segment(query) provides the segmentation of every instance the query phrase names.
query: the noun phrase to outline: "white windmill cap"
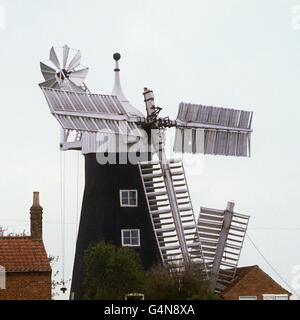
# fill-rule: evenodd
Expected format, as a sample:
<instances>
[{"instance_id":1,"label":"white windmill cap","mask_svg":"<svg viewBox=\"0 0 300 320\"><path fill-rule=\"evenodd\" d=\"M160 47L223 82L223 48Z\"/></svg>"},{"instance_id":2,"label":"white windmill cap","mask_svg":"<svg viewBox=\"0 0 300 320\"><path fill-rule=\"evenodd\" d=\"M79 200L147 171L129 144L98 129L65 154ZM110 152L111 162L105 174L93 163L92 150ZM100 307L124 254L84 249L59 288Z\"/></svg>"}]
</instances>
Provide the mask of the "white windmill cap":
<instances>
[{"instance_id":1,"label":"white windmill cap","mask_svg":"<svg viewBox=\"0 0 300 320\"><path fill-rule=\"evenodd\" d=\"M113 86L112 95L118 96L117 97L126 111L130 116L133 116L144 117L144 114L136 108L130 104L129 100L127 99L122 90L121 84L120 81L120 76L119 72L120 72L118 60L119 61L121 57L122 56L118 53L114 53L113 58L115 61L115 70L114 68L115 73L114 88Z\"/></svg>"}]
</instances>

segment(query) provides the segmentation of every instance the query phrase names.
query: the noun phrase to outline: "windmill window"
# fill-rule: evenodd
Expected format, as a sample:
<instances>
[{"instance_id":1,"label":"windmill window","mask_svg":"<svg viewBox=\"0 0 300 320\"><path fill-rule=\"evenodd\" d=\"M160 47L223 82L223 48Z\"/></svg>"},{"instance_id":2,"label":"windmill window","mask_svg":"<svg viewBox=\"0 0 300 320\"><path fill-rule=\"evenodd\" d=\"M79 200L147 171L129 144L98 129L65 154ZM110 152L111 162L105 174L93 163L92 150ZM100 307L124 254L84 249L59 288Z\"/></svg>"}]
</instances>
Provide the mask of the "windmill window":
<instances>
[{"instance_id":1,"label":"windmill window","mask_svg":"<svg viewBox=\"0 0 300 320\"><path fill-rule=\"evenodd\" d=\"M122 231L121 229L122 246L140 246L140 230L138 229L123 229Z\"/></svg>"},{"instance_id":2,"label":"windmill window","mask_svg":"<svg viewBox=\"0 0 300 320\"><path fill-rule=\"evenodd\" d=\"M137 190L121 190L120 193L120 201L121 207L137 207Z\"/></svg>"}]
</instances>

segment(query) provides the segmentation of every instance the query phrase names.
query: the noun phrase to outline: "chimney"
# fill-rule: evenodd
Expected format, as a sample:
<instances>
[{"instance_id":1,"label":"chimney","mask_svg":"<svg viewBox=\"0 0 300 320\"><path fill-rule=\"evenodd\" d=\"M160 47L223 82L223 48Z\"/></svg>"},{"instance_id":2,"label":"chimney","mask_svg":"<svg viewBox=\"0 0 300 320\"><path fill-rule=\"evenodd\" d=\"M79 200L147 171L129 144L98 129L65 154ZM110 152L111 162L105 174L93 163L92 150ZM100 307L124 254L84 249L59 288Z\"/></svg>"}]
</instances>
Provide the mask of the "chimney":
<instances>
[{"instance_id":1,"label":"chimney","mask_svg":"<svg viewBox=\"0 0 300 320\"><path fill-rule=\"evenodd\" d=\"M34 240L42 241L42 219L43 209L40 205L39 200L39 192L33 192L33 204L31 208L30 209L31 231L31 239Z\"/></svg>"}]
</instances>

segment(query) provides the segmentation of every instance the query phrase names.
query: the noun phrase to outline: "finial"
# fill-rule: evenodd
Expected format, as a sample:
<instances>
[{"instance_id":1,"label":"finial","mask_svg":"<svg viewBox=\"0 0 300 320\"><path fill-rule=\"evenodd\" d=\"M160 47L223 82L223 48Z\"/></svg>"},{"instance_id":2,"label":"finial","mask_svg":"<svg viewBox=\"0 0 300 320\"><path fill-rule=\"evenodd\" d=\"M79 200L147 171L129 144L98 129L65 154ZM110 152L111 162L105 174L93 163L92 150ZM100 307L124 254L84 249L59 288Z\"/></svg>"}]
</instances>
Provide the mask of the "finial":
<instances>
[{"instance_id":1,"label":"finial","mask_svg":"<svg viewBox=\"0 0 300 320\"><path fill-rule=\"evenodd\" d=\"M116 63L114 71L117 72L119 72L120 71L118 63L119 59L120 61L121 55L118 53L114 53L113 55L113 59L117 62Z\"/></svg>"},{"instance_id":2,"label":"finial","mask_svg":"<svg viewBox=\"0 0 300 320\"><path fill-rule=\"evenodd\" d=\"M120 60L121 56L120 53L114 53L113 55L113 59L116 61Z\"/></svg>"},{"instance_id":3,"label":"finial","mask_svg":"<svg viewBox=\"0 0 300 320\"><path fill-rule=\"evenodd\" d=\"M127 114L141 117L145 116L140 111L132 106L124 94L121 87L120 78L120 74L119 61L121 57L121 54L117 52L113 54L113 58L115 61L115 70L114 68L115 73L114 86L113 85L112 95L117 96L118 100L119 100L126 111Z\"/></svg>"},{"instance_id":4,"label":"finial","mask_svg":"<svg viewBox=\"0 0 300 320\"><path fill-rule=\"evenodd\" d=\"M123 102L128 102L128 101L124 94L122 90L120 81L120 77L119 73L120 73L119 65L118 61L119 61L121 57L120 53L115 53L113 54L113 58L115 61L115 70L114 68L115 74L115 78L113 90L112 94L117 96L120 101Z\"/></svg>"}]
</instances>

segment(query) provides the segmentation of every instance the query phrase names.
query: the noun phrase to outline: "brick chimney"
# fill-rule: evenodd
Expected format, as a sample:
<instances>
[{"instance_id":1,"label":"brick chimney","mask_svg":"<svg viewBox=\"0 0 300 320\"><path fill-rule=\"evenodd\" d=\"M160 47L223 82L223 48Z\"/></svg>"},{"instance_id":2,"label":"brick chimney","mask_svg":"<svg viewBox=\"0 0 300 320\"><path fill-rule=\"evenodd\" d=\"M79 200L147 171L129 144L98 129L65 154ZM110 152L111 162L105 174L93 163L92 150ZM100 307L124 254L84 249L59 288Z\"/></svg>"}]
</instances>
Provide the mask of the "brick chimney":
<instances>
[{"instance_id":1,"label":"brick chimney","mask_svg":"<svg viewBox=\"0 0 300 320\"><path fill-rule=\"evenodd\" d=\"M31 231L31 239L34 240L42 241L42 221L43 209L40 205L39 200L39 192L33 192L33 204L31 208L30 209Z\"/></svg>"}]
</instances>

